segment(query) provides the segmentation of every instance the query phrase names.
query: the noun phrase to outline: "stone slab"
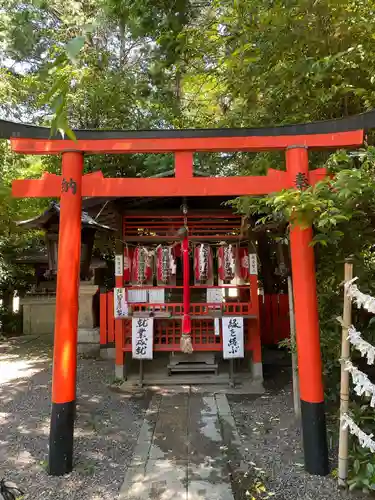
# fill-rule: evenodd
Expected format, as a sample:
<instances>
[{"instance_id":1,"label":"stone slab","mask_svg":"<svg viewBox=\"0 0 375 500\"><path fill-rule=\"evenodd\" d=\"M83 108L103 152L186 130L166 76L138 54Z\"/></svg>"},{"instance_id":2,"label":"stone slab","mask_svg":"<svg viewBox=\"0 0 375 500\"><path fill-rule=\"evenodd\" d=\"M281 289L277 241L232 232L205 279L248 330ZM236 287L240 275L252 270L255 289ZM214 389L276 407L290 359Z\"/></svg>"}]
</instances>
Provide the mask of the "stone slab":
<instances>
[{"instance_id":1,"label":"stone slab","mask_svg":"<svg viewBox=\"0 0 375 500\"><path fill-rule=\"evenodd\" d=\"M198 395L186 393L155 395L150 403L141 428L131 465L127 471L118 500L233 500L229 471L227 438L237 447L239 438L234 419L228 410L226 397L217 399L211 394ZM219 415L219 405L223 415Z\"/></svg>"},{"instance_id":2,"label":"stone slab","mask_svg":"<svg viewBox=\"0 0 375 500\"><path fill-rule=\"evenodd\" d=\"M220 423L218 415L202 415L199 420L193 419L189 421L188 450L189 461L196 463L200 463L205 459L210 459L213 461L222 460L222 449L223 443L221 434Z\"/></svg>"},{"instance_id":3,"label":"stone slab","mask_svg":"<svg viewBox=\"0 0 375 500\"><path fill-rule=\"evenodd\" d=\"M186 500L187 494L187 462L177 462L165 460L149 460L146 466L137 467L128 469L123 486L121 488L118 500Z\"/></svg>"},{"instance_id":4,"label":"stone slab","mask_svg":"<svg viewBox=\"0 0 375 500\"><path fill-rule=\"evenodd\" d=\"M218 414L221 416L227 415L231 415L231 410L229 405L228 400L225 394L217 394L216 393L215 398L217 409Z\"/></svg>"},{"instance_id":5,"label":"stone slab","mask_svg":"<svg viewBox=\"0 0 375 500\"><path fill-rule=\"evenodd\" d=\"M188 416L187 407L182 405L177 409L173 406L163 408L161 404L150 451L150 459L159 459L163 458L171 460L183 460L187 458L188 444L187 428Z\"/></svg>"},{"instance_id":6,"label":"stone slab","mask_svg":"<svg viewBox=\"0 0 375 500\"><path fill-rule=\"evenodd\" d=\"M230 484L226 483L217 483L213 484L208 481L193 481L188 483L187 500L233 500L233 496Z\"/></svg>"},{"instance_id":7,"label":"stone slab","mask_svg":"<svg viewBox=\"0 0 375 500\"><path fill-rule=\"evenodd\" d=\"M191 418L196 418L202 415L217 415L217 409L215 400L214 396L210 396L204 395L205 396L197 395L191 395L189 403L189 414Z\"/></svg>"}]
</instances>

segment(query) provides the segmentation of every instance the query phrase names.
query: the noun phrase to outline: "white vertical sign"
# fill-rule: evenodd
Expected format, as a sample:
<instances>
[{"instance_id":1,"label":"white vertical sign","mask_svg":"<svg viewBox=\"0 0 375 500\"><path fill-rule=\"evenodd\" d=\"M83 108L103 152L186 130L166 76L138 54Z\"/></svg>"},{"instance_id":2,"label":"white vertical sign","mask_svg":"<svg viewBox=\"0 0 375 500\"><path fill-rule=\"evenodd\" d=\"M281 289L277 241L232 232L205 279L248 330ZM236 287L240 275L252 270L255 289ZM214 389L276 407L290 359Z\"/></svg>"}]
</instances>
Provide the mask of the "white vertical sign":
<instances>
[{"instance_id":1,"label":"white vertical sign","mask_svg":"<svg viewBox=\"0 0 375 500\"><path fill-rule=\"evenodd\" d=\"M138 359L153 359L153 318L136 318L132 317L132 354L133 358Z\"/></svg>"},{"instance_id":2,"label":"white vertical sign","mask_svg":"<svg viewBox=\"0 0 375 500\"><path fill-rule=\"evenodd\" d=\"M244 330L243 317L223 317L222 320L223 342L223 359L238 358L244 358Z\"/></svg>"},{"instance_id":3,"label":"white vertical sign","mask_svg":"<svg viewBox=\"0 0 375 500\"><path fill-rule=\"evenodd\" d=\"M220 336L220 319L218 318L214 318L214 332L215 336Z\"/></svg>"},{"instance_id":4,"label":"white vertical sign","mask_svg":"<svg viewBox=\"0 0 375 500\"><path fill-rule=\"evenodd\" d=\"M128 316L128 305L125 299L125 289L123 288L114 288L114 316L116 319Z\"/></svg>"},{"instance_id":5,"label":"white vertical sign","mask_svg":"<svg viewBox=\"0 0 375 500\"><path fill-rule=\"evenodd\" d=\"M249 267L250 275L256 275L258 274L257 263L257 255L255 254L249 254Z\"/></svg>"},{"instance_id":6,"label":"white vertical sign","mask_svg":"<svg viewBox=\"0 0 375 500\"><path fill-rule=\"evenodd\" d=\"M115 276L123 276L123 256L122 254L119 254L115 255Z\"/></svg>"}]
</instances>

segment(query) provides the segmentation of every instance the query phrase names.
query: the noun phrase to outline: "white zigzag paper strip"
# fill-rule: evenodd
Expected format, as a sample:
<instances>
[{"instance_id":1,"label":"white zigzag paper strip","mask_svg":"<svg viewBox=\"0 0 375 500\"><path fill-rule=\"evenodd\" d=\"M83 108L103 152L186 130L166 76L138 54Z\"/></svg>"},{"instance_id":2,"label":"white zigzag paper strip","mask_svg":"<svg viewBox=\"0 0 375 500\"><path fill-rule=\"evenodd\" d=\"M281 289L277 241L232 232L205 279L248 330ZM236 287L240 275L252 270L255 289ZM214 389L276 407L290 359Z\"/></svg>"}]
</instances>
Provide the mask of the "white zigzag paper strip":
<instances>
[{"instance_id":1,"label":"white zigzag paper strip","mask_svg":"<svg viewBox=\"0 0 375 500\"><path fill-rule=\"evenodd\" d=\"M367 375L362 372L355 366L349 361L345 361L345 370L351 374L354 385L354 390L358 396L364 395L369 397L371 396L370 406L375 409L375 386L369 379Z\"/></svg>"},{"instance_id":2,"label":"white zigzag paper strip","mask_svg":"<svg viewBox=\"0 0 375 500\"><path fill-rule=\"evenodd\" d=\"M343 425L343 429L349 428L350 433L357 436L358 439L361 446L370 449L371 453L375 453L375 442L372 440L373 434L368 435L361 430L348 414L344 414L341 418L341 421Z\"/></svg>"},{"instance_id":3,"label":"white zigzag paper strip","mask_svg":"<svg viewBox=\"0 0 375 500\"><path fill-rule=\"evenodd\" d=\"M361 353L362 357L367 357L367 361L369 365L373 365L375 360L375 347L363 339L360 332L355 329L353 325L348 328L348 338L351 344Z\"/></svg>"},{"instance_id":4,"label":"white zigzag paper strip","mask_svg":"<svg viewBox=\"0 0 375 500\"><path fill-rule=\"evenodd\" d=\"M353 300L359 308L363 308L370 312L375 314L375 299L369 295L362 293L354 282L359 278L356 277L351 280L345 283L344 288L347 296L353 299Z\"/></svg>"}]
</instances>

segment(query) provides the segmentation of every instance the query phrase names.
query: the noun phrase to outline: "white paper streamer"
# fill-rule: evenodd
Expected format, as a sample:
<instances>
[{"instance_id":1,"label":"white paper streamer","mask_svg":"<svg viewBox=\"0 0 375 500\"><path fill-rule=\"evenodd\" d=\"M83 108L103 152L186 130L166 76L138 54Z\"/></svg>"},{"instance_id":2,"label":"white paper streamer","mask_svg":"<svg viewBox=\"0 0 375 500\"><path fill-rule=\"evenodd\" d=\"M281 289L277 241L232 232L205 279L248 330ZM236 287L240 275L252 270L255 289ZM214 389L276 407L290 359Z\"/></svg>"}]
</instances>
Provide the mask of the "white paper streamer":
<instances>
[{"instance_id":1,"label":"white paper streamer","mask_svg":"<svg viewBox=\"0 0 375 500\"><path fill-rule=\"evenodd\" d=\"M370 406L375 409L375 386L369 379L367 375L362 372L355 366L349 361L345 361L345 370L351 374L354 385L354 389L355 393L359 396L365 395L366 396L371 397Z\"/></svg>"},{"instance_id":2,"label":"white paper streamer","mask_svg":"<svg viewBox=\"0 0 375 500\"><path fill-rule=\"evenodd\" d=\"M357 436L358 439L361 446L370 449L371 453L375 453L375 442L372 440L373 434L368 435L361 430L348 414L344 414L341 418L341 421L343 425L343 430L348 428L350 433Z\"/></svg>"},{"instance_id":3,"label":"white paper streamer","mask_svg":"<svg viewBox=\"0 0 375 500\"><path fill-rule=\"evenodd\" d=\"M360 332L355 329L353 325L348 328L348 338L351 344L361 353L362 357L366 357L369 365L373 365L375 360L375 347L363 339Z\"/></svg>"},{"instance_id":4,"label":"white paper streamer","mask_svg":"<svg viewBox=\"0 0 375 500\"><path fill-rule=\"evenodd\" d=\"M359 308L363 308L372 313L375 314L375 299L369 295L362 293L354 283L358 278L357 276L351 280L345 283L344 287L346 295L351 298Z\"/></svg>"}]
</instances>

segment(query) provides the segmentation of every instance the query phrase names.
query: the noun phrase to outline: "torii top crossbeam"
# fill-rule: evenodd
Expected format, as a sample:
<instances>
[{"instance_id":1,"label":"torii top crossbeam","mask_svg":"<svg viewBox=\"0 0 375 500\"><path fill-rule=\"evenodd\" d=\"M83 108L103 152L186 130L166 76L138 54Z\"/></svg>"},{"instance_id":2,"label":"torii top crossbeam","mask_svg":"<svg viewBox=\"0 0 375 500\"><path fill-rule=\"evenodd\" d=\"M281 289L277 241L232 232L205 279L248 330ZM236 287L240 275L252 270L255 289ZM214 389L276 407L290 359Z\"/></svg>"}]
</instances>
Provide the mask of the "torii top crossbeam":
<instances>
[{"instance_id":1,"label":"torii top crossbeam","mask_svg":"<svg viewBox=\"0 0 375 500\"><path fill-rule=\"evenodd\" d=\"M105 179L100 172L82 177L82 196L118 197L157 196L207 196L260 195L292 187L295 181L285 172L269 170L268 176L247 177L211 178L208 184L207 179L194 177L192 170L194 152L260 151L271 150L285 150L293 146L304 147L308 149L332 149L357 146L363 143L363 130L375 126L375 111L344 119L306 124L264 128L121 131L75 130L77 141L66 140L50 137L47 128L0 121L0 137L9 138L14 152L26 154L50 155L71 151L93 154L111 153L115 154L144 153L175 153L175 177L168 179ZM13 195L17 197L59 197L61 190L61 177L47 174L40 180L24 181L15 181L13 185ZM324 175L324 170L310 172L308 180L312 185Z\"/></svg>"}]
</instances>

